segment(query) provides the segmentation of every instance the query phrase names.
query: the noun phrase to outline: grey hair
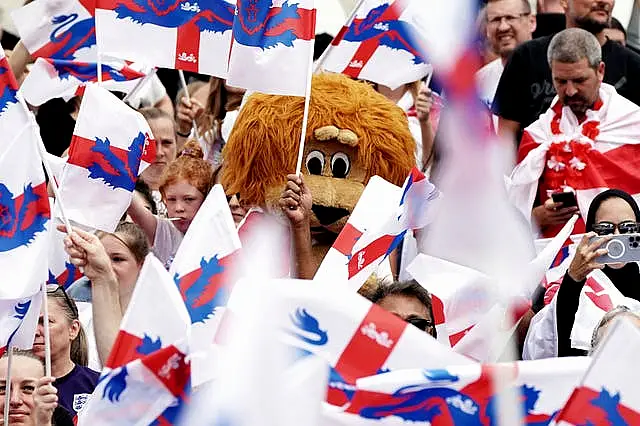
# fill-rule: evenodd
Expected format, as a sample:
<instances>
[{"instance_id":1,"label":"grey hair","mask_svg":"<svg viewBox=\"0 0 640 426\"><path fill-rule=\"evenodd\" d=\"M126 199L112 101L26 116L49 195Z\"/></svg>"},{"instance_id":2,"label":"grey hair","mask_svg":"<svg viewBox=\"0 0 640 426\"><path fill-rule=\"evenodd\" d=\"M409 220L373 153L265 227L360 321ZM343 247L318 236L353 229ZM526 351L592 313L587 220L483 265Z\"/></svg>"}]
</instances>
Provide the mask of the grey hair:
<instances>
[{"instance_id":1,"label":"grey hair","mask_svg":"<svg viewBox=\"0 0 640 426\"><path fill-rule=\"evenodd\" d=\"M613 321L622 317L630 317L640 321L640 314L637 312L632 310L628 307L623 305L619 305L604 315L594 330L592 336L590 354L597 348L605 336L604 330L607 325Z\"/></svg>"},{"instance_id":2,"label":"grey hair","mask_svg":"<svg viewBox=\"0 0 640 426\"><path fill-rule=\"evenodd\" d=\"M597 68L602 60L601 47L596 37L592 34L580 28L570 28L562 31L554 36L551 41L547 53L547 57L549 65L554 61L565 63L576 63L586 58L591 68Z\"/></svg>"}]
</instances>

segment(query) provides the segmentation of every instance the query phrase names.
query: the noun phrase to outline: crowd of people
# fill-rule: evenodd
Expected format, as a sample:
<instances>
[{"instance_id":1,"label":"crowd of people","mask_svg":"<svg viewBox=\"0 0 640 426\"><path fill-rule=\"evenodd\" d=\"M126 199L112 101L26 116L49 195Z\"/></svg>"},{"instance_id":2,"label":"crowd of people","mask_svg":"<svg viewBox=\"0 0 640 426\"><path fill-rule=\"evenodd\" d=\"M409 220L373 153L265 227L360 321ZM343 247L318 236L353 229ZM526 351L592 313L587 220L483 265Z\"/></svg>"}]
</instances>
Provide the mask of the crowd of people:
<instances>
[{"instance_id":1,"label":"crowd of people","mask_svg":"<svg viewBox=\"0 0 640 426\"><path fill-rule=\"evenodd\" d=\"M615 0L568 0L531 5L527 0L487 0L477 19L481 42L477 49L485 64L476 74L478 93L492 119L493 130L505 140L514 141L518 154L512 180L520 185L524 172L535 170L528 178L525 201L515 207L532 223L532 238L553 237L574 215L586 212L573 233L584 234L556 293L555 319L557 326L555 348L540 348L532 317L548 315L548 285L541 285L532 297L530 314L524 316L517 339L523 358L585 355L598 345L613 317L626 316L640 322L640 313L632 306L611 307L594 329L590 348L572 346L571 334L583 289L592 271L601 271L625 297L640 302L639 270L637 262L601 264L597 259L607 254L606 244L614 235L640 232L640 210L634 198L634 183L638 180L624 169L636 166L623 155L616 155L610 146L640 139L640 56L626 39L628 29L612 16ZM70 425L98 383L100 369L108 359L145 258L152 252L168 270L184 237L210 190L225 178L225 147L248 94L216 77L192 75L186 90L180 90L176 75L169 73L153 78L148 88L131 104L147 121L156 141L156 158L137 181L131 204L115 231L91 233L76 228L65 240L65 249L72 264L81 269L84 276L66 288L53 284L48 287L48 325L40 318L32 351L14 351L12 360L9 425ZM315 272L309 223L314 194L304 181L310 169L299 176L282 169L284 187L276 205L251 205L240 191L226 194L235 226L239 226L253 207L271 211L289 220L293 251L291 277L312 279ZM437 183L443 154L438 144L443 139L431 118L435 93L439 91L437 76L422 79L393 89L372 82L375 90L403 109L416 146L414 164ZM398 279L411 254L399 246L390 258L390 275L371 278L359 292L370 301L437 338L431 294L416 281ZM82 97L69 100L55 99L37 108L36 115L48 152L65 158L68 152ZM52 378L44 375L44 327L49 327ZM8 360L7 353L0 360L0 409L4 406ZM27 62L16 57L11 63L20 81L28 70ZM571 155L562 157L551 146L562 140ZM599 152L595 160L587 161L580 144ZM553 200L556 193L573 193L574 203L563 201ZM316 41L316 58L328 46ZM1 40L7 49L11 35ZM168 93L178 92L173 101Z\"/></svg>"}]
</instances>

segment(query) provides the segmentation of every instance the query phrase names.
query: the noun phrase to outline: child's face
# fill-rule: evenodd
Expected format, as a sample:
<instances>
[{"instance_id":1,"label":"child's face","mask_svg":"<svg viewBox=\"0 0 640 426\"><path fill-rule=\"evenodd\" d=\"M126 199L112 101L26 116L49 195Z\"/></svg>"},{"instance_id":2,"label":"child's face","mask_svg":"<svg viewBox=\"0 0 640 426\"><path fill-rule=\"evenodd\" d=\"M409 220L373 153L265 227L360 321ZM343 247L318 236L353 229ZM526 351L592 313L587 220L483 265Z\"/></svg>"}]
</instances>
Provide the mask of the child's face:
<instances>
[{"instance_id":1,"label":"child's face","mask_svg":"<svg viewBox=\"0 0 640 426\"><path fill-rule=\"evenodd\" d=\"M181 180L166 187L164 193L164 200L168 213L168 217L173 218L181 218L173 222L177 229L185 233L204 200L204 195L196 188L185 181Z\"/></svg>"}]
</instances>

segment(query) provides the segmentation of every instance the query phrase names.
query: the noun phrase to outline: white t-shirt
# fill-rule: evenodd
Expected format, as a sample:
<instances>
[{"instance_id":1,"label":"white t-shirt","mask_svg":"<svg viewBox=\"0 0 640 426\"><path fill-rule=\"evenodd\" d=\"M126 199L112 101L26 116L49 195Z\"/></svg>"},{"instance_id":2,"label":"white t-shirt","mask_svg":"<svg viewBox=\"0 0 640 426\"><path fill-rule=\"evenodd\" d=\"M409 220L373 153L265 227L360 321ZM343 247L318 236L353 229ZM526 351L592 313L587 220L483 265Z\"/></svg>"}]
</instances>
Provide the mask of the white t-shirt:
<instances>
[{"instance_id":1,"label":"white t-shirt","mask_svg":"<svg viewBox=\"0 0 640 426\"><path fill-rule=\"evenodd\" d=\"M161 262L168 270L184 237L181 231L176 228L171 221L163 218L157 218L156 232L152 251Z\"/></svg>"},{"instance_id":2,"label":"white t-shirt","mask_svg":"<svg viewBox=\"0 0 640 426\"><path fill-rule=\"evenodd\" d=\"M504 69L504 66L501 59L499 58L482 67L476 74L476 80L480 98L485 105L490 109L494 99L498 84ZM493 119L494 129L497 129L498 121L498 117L493 114Z\"/></svg>"}]
</instances>

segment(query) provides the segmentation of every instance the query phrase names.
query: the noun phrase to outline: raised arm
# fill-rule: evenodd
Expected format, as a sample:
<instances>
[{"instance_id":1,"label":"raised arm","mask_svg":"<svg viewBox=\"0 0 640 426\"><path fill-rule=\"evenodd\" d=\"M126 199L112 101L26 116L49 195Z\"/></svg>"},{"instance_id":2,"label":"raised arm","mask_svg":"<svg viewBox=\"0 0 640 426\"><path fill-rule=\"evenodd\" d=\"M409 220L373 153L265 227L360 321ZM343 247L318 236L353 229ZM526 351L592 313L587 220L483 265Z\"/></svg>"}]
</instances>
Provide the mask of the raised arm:
<instances>
[{"instance_id":1,"label":"raised arm","mask_svg":"<svg viewBox=\"0 0 640 426\"><path fill-rule=\"evenodd\" d=\"M155 237L158 218L149 210L145 207L143 201L135 197L133 197L130 205L127 211L128 214L134 222L142 228L146 235L148 240L152 245L155 240Z\"/></svg>"}]
</instances>

